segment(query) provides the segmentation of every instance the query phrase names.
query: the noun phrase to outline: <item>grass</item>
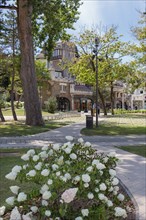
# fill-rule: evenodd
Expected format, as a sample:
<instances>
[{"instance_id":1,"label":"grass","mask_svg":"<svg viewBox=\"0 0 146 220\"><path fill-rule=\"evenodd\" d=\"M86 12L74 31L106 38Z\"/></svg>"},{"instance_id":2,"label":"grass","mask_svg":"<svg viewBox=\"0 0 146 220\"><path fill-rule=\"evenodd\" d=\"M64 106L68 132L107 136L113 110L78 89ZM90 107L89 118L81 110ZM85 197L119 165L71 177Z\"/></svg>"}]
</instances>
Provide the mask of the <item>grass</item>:
<instances>
[{"instance_id":1,"label":"grass","mask_svg":"<svg viewBox=\"0 0 146 220\"><path fill-rule=\"evenodd\" d=\"M146 129L145 126L141 126L139 127L140 126L133 127L129 125L130 126L115 126L106 124L104 125L99 125L99 127L98 128L94 127L92 128L94 129L90 129L84 128L81 130L81 134L89 136L100 135L124 135L139 134L139 135L144 134L146 133Z\"/></svg>"},{"instance_id":2,"label":"grass","mask_svg":"<svg viewBox=\"0 0 146 220\"><path fill-rule=\"evenodd\" d=\"M89 136L94 135L125 135L138 134L136 135L146 134L146 118L144 115L139 117L134 115L118 115L114 116L110 116L102 117L100 121L99 120L99 125L97 129L95 126L91 129L84 128L81 130L81 134Z\"/></svg>"},{"instance_id":3,"label":"grass","mask_svg":"<svg viewBox=\"0 0 146 220\"><path fill-rule=\"evenodd\" d=\"M125 151L127 151L131 153L136 154L140 156L146 157L146 145L142 145L138 146L126 146L116 147Z\"/></svg>"},{"instance_id":4,"label":"grass","mask_svg":"<svg viewBox=\"0 0 146 220\"><path fill-rule=\"evenodd\" d=\"M12 194L8 188L14 184L13 181L11 181L5 178L5 175L9 173L14 166L17 165L23 164L22 160L20 158L20 154L19 157L14 155L10 157L8 156L0 156L0 196L0 206L4 205L5 203L5 199L10 196L12 196ZM1 149L0 155L2 155L2 152L6 152L4 151L11 152L16 152L16 150L11 149L10 151L8 150ZM17 183L15 181L15 185L18 184L18 187L20 184L17 180ZM27 149L23 149L23 152L27 151L25 150ZM22 153L22 149L21 152L19 149L19 153Z\"/></svg>"},{"instance_id":5,"label":"grass","mask_svg":"<svg viewBox=\"0 0 146 220\"><path fill-rule=\"evenodd\" d=\"M11 109L2 109L2 110L4 117L7 116L12 116L12 112ZM21 109L15 109L17 117L18 116L25 116L25 113L23 108L19 108ZM52 115L52 114L45 111L42 111L42 115L45 116Z\"/></svg>"},{"instance_id":6,"label":"grass","mask_svg":"<svg viewBox=\"0 0 146 220\"><path fill-rule=\"evenodd\" d=\"M1 124L0 129L0 137L4 137L17 136L30 135L44 132L61 127L62 126L64 126L70 123L64 122L46 122L44 126L30 126L23 124L25 123L19 122L9 122Z\"/></svg>"}]
</instances>

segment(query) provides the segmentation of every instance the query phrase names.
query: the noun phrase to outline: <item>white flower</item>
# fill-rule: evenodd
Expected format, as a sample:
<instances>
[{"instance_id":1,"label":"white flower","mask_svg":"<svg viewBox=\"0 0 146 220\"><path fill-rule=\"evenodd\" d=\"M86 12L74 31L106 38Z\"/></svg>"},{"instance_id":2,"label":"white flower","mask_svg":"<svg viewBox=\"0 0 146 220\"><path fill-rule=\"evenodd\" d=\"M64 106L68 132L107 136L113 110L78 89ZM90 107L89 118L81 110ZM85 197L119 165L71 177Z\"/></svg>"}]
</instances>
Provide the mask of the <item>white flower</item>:
<instances>
[{"instance_id":1,"label":"white flower","mask_svg":"<svg viewBox=\"0 0 146 220\"><path fill-rule=\"evenodd\" d=\"M75 197L78 190L78 188L71 188L67 190L61 195L61 199L66 203L69 203L74 200Z\"/></svg>"},{"instance_id":2,"label":"white flower","mask_svg":"<svg viewBox=\"0 0 146 220\"><path fill-rule=\"evenodd\" d=\"M47 151L49 147L48 146L44 146L43 148L42 146L42 151Z\"/></svg>"},{"instance_id":3,"label":"white flower","mask_svg":"<svg viewBox=\"0 0 146 220\"><path fill-rule=\"evenodd\" d=\"M110 207L114 206L113 205L113 202L110 200L107 201L107 206Z\"/></svg>"},{"instance_id":4,"label":"white flower","mask_svg":"<svg viewBox=\"0 0 146 220\"><path fill-rule=\"evenodd\" d=\"M42 164L42 162L40 162L36 165L35 166L36 171L37 170L41 170Z\"/></svg>"},{"instance_id":5,"label":"white flower","mask_svg":"<svg viewBox=\"0 0 146 220\"><path fill-rule=\"evenodd\" d=\"M80 181L80 176L75 176L74 179L77 183L78 182Z\"/></svg>"},{"instance_id":6,"label":"white flower","mask_svg":"<svg viewBox=\"0 0 146 220\"><path fill-rule=\"evenodd\" d=\"M42 196L42 197L44 200L48 200L51 196L51 192L49 191L45 191Z\"/></svg>"},{"instance_id":7,"label":"white flower","mask_svg":"<svg viewBox=\"0 0 146 220\"><path fill-rule=\"evenodd\" d=\"M61 155L58 159L57 163L60 165L64 164L63 163L63 161L64 157L62 156Z\"/></svg>"},{"instance_id":8,"label":"white flower","mask_svg":"<svg viewBox=\"0 0 146 220\"><path fill-rule=\"evenodd\" d=\"M12 206L13 206L15 198L13 195L12 197L10 197L5 200L7 204L11 205Z\"/></svg>"},{"instance_id":9,"label":"white flower","mask_svg":"<svg viewBox=\"0 0 146 220\"><path fill-rule=\"evenodd\" d=\"M25 169L28 167L28 164L26 164L22 166L24 170Z\"/></svg>"},{"instance_id":10,"label":"white flower","mask_svg":"<svg viewBox=\"0 0 146 220\"><path fill-rule=\"evenodd\" d=\"M44 160L48 157L48 156L46 152L47 151L43 151L39 153L39 154L43 161Z\"/></svg>"},{"instance_id":11,"label":"white flower","mask_svg":"<svg viewBox=\"0 0 146 220\"><path fill-rule=\"evenodd\" d=\"M68 159L65 163L69 165L71 164L71 163Z\"/></svg>"},{"instance_id":12,"label":"white flower","mask_svg":"<svg viewBox=\"0 0 146 220\"><path fill-rule=\"evenodd\" d=\"M95 159L92 161L92 165L98 165L99 164L99 160Z\"/></svg>"},{"instance_id":13,"label":"white flower","mask_svg":"<svg viewBox=\"0 0 146 220\"><path fill-rule=\"evenodd\" d=\"M107 188L105 184L103 183L102 182L99 186L99 187L101 191L105 191Z\"/></svg>"},{"instance_id":14,"label":"white flower","mask_svg":"<svg viewBox=\"0 0 146 220\"><path fill-rule=\"evenodd\" d=\"M97 192L98 194L99 190L96 186L95 191L96 192Z\"/></svg>"},{"instance_id":15,"label":"white flower","mask_svg":"<svg viewBox=\"0 0 146 220\"><path fill-rule=\"evenodd\" d=\"M38 207L37 206L33 206L30 208L33 213L36 213L38 211Z\"/></svg>"},{"instance_id":16,"label":"white flower","mask_svg":"<svg viewBox=\"0 0 146 220\"><path fill-rule=\"evenodd\" d=\"M15 180L17 176L17 173L13 172L11 172L5 176L7 179L11 180Z\"/></svg>"},{"instance_id":17,"label":"white flower","mask_svg":"<svg viewBox=\"0 0 146 220\"><path fill-rule=\"evenodd\" d=\"M74 160L77 159L77 155L75 153L71 153L73 154L70 154L70 158Z\"/></svg>"},{"instance_id":18,"label":"white flower","mask_svg":"<svg viewBox=\"0 0 146 220\"><path fill-rule=\"evenodd\" d=\"M124 196L124 195L120 193L117 197L119 201L123 201L125 197Z\"/></svg>"},{"instance_id":19,"label":"white flower","mask_svg":"<svg viewBox=\"0 0 146 220\"><path fill-rule=\"evenodd\" d=\"M33 149L31 149L27 151L27 155L31 156L35 155L35 150Z\"/></svg>"},{"instance_id":20,"label":"white flower","mask_svg":"<svg viewBox=\"0 0 146 220\"><path fill-rule=\"evenodd\" d=\"M53 150L51 148L48 153L49 156L52 156L53 154Z\"/></svg>"},{"instance_id":21,"label":"white flower","mask_svg":"<svg viewBox=\"0 0 146 220\"><path fill-rule=\"evenodd\" d=\"M59 167L57 164L53 164L52 167L52 168L55 172Z\"/></svg>"},{"instance_id":22,"label":"white flower","mask_svg":"<svg viewBox=\"0 0 146 220\"><path fill-rule=\"evenodd\" d=\"M115 207L114 211L115 209L115 216L118 217L125 217L123 218L127 217L126 210L121 208L122 207Z\"/></svg>"},{"instance_id":23,"label":"white flower","mask_svg":"<svg viewBox=\"0 0 146 220\"><path fill-rule=\"evenodd\" d=\"M51 211L50 210L46 210L45 213L45 215L49 217L51 215Z\"/></svg>"},{"instance_id":24,"label":"white flower","mask_svg":"<svg viewBox=\"0 0 146 220\"><path fill-rule=\"evenodd\" d=\"M85 142L85 147L90 147L91 145L91 143L89 142Z\"/></svg>"},{"instance_id":25,"label":"white flower","mask_svg":"<svg viewBox=\"0 0 146 220\"><path fill-rule=\"evenodd\" d=\"M109 172L109 173L111 176L112 177L116 176L116 171L114 169L110 169Z\"/></svg>"},{"instance_id":26,"label":"white flower","mask_svg":"<svg viewBox=\"0 0 146 220\"><path fill-rule=\"evenodd\" d=\"M101 170L106 168L104 164L100 163L99 163L96 165L97 169Z\"/></svg>"},{"instance_id":27,"label":"white flower","mask_svg":"<svg viewBox=\"0 0 146 220\"><path fill-rule=\"evenodd\" d=\"M74 219L76 220L82 220L84 219L80 216L79 216Z\"/></svg>"},{"instance_id":28,"label":"white flower","mask_svg":"<svg viewBox=\"0 0 146 220\"><path fill-rule=\"evenodd\" d=\"M21 214L19 212L17 207L16 207L14 208L13 208L12 212L11 210L10 220L21 220Z\"/></svg>"},{"instance_id":29,"label":"white flower","mask_svg":"<svg viewBox=\"0 0 146 220\"><path fill-rule=\"evenodd\" d=\"M115 189L111 186L108 191L111 192Z\"/></svg>"},{"instance_id":30,"label":"white flower","mask_svg":"<svg viewBox=\"0 0 146 220\"><path fill-rule=\"evenodd\" d=\"M32 159L34 160L32 161L36 161L35 162L39 160L39 156L38 155L34 155Z\"/></svg>"},{"instance_id":31,"label":"white flower","mask_svg":"<svg viewBox=\"0 0 146 220\"><path fill-rule=\"evenodd\" d=\"M113 178L112 183L114 186L117 185L118 185L119 181L117 178Z\"/></svg>"},{"instance_id":32,"label":"white flower","mask_svg":"<svg viewBox=\"0 0 146 220\"><path fill-rule=\"evenodd\" d=\"M99 192L98 197L100 200L104 200L105 197L104 194L100 193Z\"/></svg>"},{"instance_id":33,"label":"white flower","mask_svg":"<svg viewBox=\"0 0 146 220\"><path fill-rule=\"evenodd\" d=\"M82 177L83 182L88 183L89 183L91 179L89 175L87 174L83 174Z\"/></svg>"},{"instance_id":34,"label":"white flower","mask_svg":"<svg viewBox=\"0 0 146 220\"><path fill-rule=\"evenodd\" d=\"M60 145L58 144L54 144L53 147L54 150L57 151L60 149Z\"/></svg>"},{"instance_id":35,"label":"white flower","mask_svg":"<svg viewBox=\"0 0 146 220\"><path fill-rule=\"evenodd\" d=\"M1 218L0 216L0 220L3 220L2 216Z\"/></svg>"},{"instance_id":36,"label":"white flower","mask_svg":"<svg viewBox=\"0 0 146 220\"><path fill-rule=\"evenodd\" d=\"M25 175L32 177L34 177L36 175L36 171L35 170L31 170Z\"/></svg>"},{"instance_id":37,"label":"white flower","mask_svg":"<svg viewBox=\"0 0 146 220\"><path fill-rule=\"evenodd\" d=\"M42 194L49 189L48 185L45 184L41 187L40 192Z\"/></svg>"},{"instance_id":38,"label":"white flower","mask_svg":"<svg viewBox=\"0 0 146 220\"><path fill-rule=\"evenodd\" d=\"M12 172L17 173L19 173L22 169L22 167L17 165L12 168Z\"/></svg>"},{"instance_id":39,"label":"white flower","mask_svg":"<svg viewBox=\"0 0 146 220\"><path fill-rule=\"evenodd\" d=\"M87 197L89 198L87 199L93 199L94 198L94 194L92 193L88 193Z\"/></svg>"},{"instance_id":40,"label":"white flower","mask_svg":"<svg viewBox=\"0 0 146 220\"><path fill-rule=\"evenodd\" d=\"M6 207L5 206L1 206L3 207L0 207L0 216L4 215Z\"/></svg>"},{"instance_id":41,"label":"white flower","mask_svg":"<svg viewBox=\"0 0 146 220\"><path fill-rule=\"evenodd\" d=\"M49 179L47 183L49 184L47 185L52 185L53 182L52 179Z\"/></svg>"},{"instance_id":42,"label":"white flower","mask_svg":"<svg viewBox=\"0 0 146 220\"><path fill-rule=\"evenodd\" d=\"M18 194L18 190L21 188L17 186L11 186L10 188L11 192L17 195Z\"/></svg>"},{"instance_id":43,"label":"white flower","mask_svg":"<svg viewBox=\"0 0 146 220\"><path fill-rule=\"evenodd\" d=\"M66 136L65 138L69 141L73 141L74 138L71 136Z\"/></svg>"},{"instance_id":44,"label":"white flower","mask_svg":"<svg viewBox=\"0 0 146 220\"><path fill-rule=\"evenodd\" d=\"M88 188L90 186L88 185L90 184L86 183L84 185L85 188Z\"/></svg>"},{"instance_id":45,"label":"white flower","mask_svg":"<svg viewBox=\"0 0 146 220\"><path fill-rule=\"evenodd\" d=\"M42 206L48 206L48 202L46 200L42 200Z\"/></svg>"},{"instance_id":46,"label":"white flower","mask_svg":"<svg viewBox=\"0 0 146 220\"><path fill-rule=\"evenodd\" d=\"M119 186L115 186L114 189L114 190L118 192L119 190Z\"/></svg>"},{"instance_id":47,"label":"white flower","mask_svg":"<svg viewBox=\"0 0 146 220\"><path fill-rule=\"evenodd\" d=\"M29 159L29 155L27 154L25 154L21 156L21 159L25 161L28 161Z\"/></svg>"},{"instance_id":48,"label":"white flower","mask_svg":"<svg viewBox=\"0 0 146 220\"><path fill-rule=\"evenodd\" d=\"M68 180L72 179L71 178L71 175L68 173L67 173L63 176Z\"/></svg>"},{"instance_id":49,"label":"white flower","mask_svg":"<svg viewBox=\"0 0 146 220\"><path fill-rule=\"evenodd\" d=\"M46 176L48 176L50 172L48 169L45 169L41 171L41 175Z\"/></svg>"},{"instance_id":50,"label":"white flower","mask_svg":"<svg viewBox=\"0 0 146 220\"><path fill-rule=\"evenodd\" d=\"M91 165L90 168L89 166L86 170L89 172L92 172L93 168Z\"/></svg>"},{"instance_id":51,"label":"white flower","mask_svg":"<svg viewBox=\"0 0 146 220\"><path fill-rule=\"evenodd\" d=\"M83 138L79 138L78 141L79 143L83 143L84 142Z\"/></svg>"},{"instance_id":52,"label":"white flower","mask_svg":"<svg viewBox=\"0 0 146 220\"><path fill-rule=\"evenodd\" d=\"M109 158L108 157L104 157L103 159L104 163L107 163Z\"/></svg>"},{"instance_id":53,"label":"white flower","mask_svg":"<svg viewBox=\"0 0 146 220\"><path fill-rule=\"evenodd\" d=\"M116 156L116 152L114 151L111 152L107 155L110 157L115 157Z\"/></svg>"},{"instance_id":54,"label":"white flower","mask_svg":"<svg viewBox=\"0 0 146 220\"><path fill-rule=\"evenodd\" d=\"M20 202L25 201L27 198L27 196L24 192L20 192L18 195L17 201Z\"/></svg>"},{"instance_id":55,"label":"white flower","mask_svg":"<svg viewBox=\"0 0 146 220\"><path fill-rule=\"evenodd\" d=\"M66 154L70 154L72 149L69 147L65 148L64 150Z\"/></svg>"},{"instance_id":56,"label":"white flower","mask_svg":"<svg viewBox=\"0 0 146 220\"><path fill-rule=\"evenodd\" d=\"M67 182L67 178L64 176L60 176L60 178L62 181Z\"/></svg>"},{"instance_id":57,"label":"white flower","mask_svg":"<svg viewBox=\"0 0 146 220\"><path fill-rule=\"evenodd\" d=\"M22 219L25 220L32 220L32 212L27 213L26 215L22 215Z\"/></svg>"},{"instance_id":58,"label":"white flower","mask_svg":"<svg viewBox=\"0 0 146 220\"><path fill-rule=\"evenodd\" d=\"M56 171L56 176L60 176L61 174L61 172L59 170L57 173Z\"/></svg>"},{"instance_id":59,"label":"white flower","mask_svg":"<svg viewBox=\"0 0 146 220\"><path fill-rule=\"evenodd\" d=\"M89 214L89 210L87 209L82 209L81 212L83 216L88 216Z\"/></svg>"}]
</instances>

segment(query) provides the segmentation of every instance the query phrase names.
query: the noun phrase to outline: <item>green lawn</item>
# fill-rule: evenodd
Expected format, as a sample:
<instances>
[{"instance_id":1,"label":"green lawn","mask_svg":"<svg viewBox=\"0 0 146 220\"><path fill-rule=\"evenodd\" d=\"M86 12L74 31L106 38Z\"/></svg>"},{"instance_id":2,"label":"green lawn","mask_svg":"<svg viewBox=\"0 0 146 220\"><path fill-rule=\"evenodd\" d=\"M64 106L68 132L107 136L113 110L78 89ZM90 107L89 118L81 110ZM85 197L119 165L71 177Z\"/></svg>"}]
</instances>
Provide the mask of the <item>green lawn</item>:
<instances>
[{"instance_id":1,"label":"green lawn","mask_svg":"<svg viewBox=\"0 0 146 220\"><path fill-rule=\"evenodd\" d=\"M136 154L140 156L146 157L146 145L144 146L145 145L142 145L138 146L126 146L116 147L121 149L127 151L131 153Z\"/></svg>"},{"instance_id":2,"label":"green lawn","mask_svg":"<svg viewBox=\"0 0 146 220\"><path fill-rule=\"evenodd\" d=\"M127 126L119 126L121 125L117 126L115 124L115 126L106 124L102 125L101 123L97 129L94 125L93 129L90 129L84 128L81 130L81 134L89 136L98 135L122 135L139 134L146 134L146 127L144 126L135 126L135 127L128 125L130 126L125 125Z\"/></svg>"},{"instance_id":3,"label":"green lawn","mask_svg":"<svg viewBox=\"0 0 146 220\"><path fill-rule=\"evenodd\" d=\"M5 205L6 205L5 200L7 197L12 196L13 196L12 193L9 188L10 186L15 185L21 186L21 189L27 191L28 191L32 188L32 184L30 187L30 183L21 184L18 180L14 181L6 179L5 177L6 173L7 175L15 165L22 165L26 163L22 161L20 157L26 152L27 152L28 149L24 148L26 149L0 149L0 196L0 206ZM16 153L17 151L18 155L13 155L12 153ZM12 154L10 156L9 153L11 153Z\"/></svg>"},{"instance_id":4,"label":"green lawn","mask_svg":"<svg viewBox=\"0 0 146 220\"><path fill-rule=\"evenodd\" d=\"M99 125L97 129L94 125L93 129L90 129L84 128L81 130L81 134L89 136L94 135L124 135L137 134L141 135L142 134L146 134L146 119L145 115L141 115L139 116L135 115L131 115L127 114L129 115L119 115L102 117L100 121L99 119Z\"/></svg>"},{"instance_id":5,"label":"green lawn","mask_svg":"<svg viewBox=\"0 0 146 220\"><path fill-rule=\"evenodd\" d=\"M66 125L70 123L64 122L56 122L52 121L54 122L46 122L44 126L30 126L23 124L25 123L19 122L9 122L1 124L0 129L0 137L17 136L30 135L44 132L61 127Z\"/></svg>"},{"instance_id":6,"label":"green lawn","mask_svg":"<svg viewBox=\"0 0 146 220\"><path fill-rule=\"evenodd\" d=\"M15 109L17 117L18 116L25 116L25 113L23 108L19 108L21 109ZM12 112L11 109L2 109L3 115L6 116L12 116ZM42 111L42 114L43 116L52 115L52 114L45 111Z\"/></svg>"}]
</instances>

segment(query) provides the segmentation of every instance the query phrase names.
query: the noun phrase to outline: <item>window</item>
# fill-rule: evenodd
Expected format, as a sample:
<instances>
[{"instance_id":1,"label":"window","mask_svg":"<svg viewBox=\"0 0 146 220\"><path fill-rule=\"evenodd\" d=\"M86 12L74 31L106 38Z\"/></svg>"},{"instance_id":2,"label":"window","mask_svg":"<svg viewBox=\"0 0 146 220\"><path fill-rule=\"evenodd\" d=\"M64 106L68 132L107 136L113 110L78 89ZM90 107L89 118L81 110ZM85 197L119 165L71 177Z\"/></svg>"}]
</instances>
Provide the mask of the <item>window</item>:
<instances>
[{"instance_id":1,"label":"window","mask_svg":"<svg viewBox=\"0 0 146 220\"><path fill-rule=\"evenodd\" d=\"M67 85L62 83L60 85L60 92L62 93L66 93L67 89Z\"/></svg>"},{"instance_id":2,"label":"window","mask_svg":"<svg viewBox=\"0 0 146 220\"><path fill-rule=\"evenodd\" d=\"M61 74L63 73L59 71L55 71L55 78L60 78L64 75Z\"/></svg>"},{"instance_id":3,"label":"window","mask_svg":"<svg viewBox=\"0 0 146 220\"><path fill-rule=\"evenodd\" d=\"M53 57L58 57L62 56L62 49L55 49L53 53Z\"/></svg>"}]
</instances>

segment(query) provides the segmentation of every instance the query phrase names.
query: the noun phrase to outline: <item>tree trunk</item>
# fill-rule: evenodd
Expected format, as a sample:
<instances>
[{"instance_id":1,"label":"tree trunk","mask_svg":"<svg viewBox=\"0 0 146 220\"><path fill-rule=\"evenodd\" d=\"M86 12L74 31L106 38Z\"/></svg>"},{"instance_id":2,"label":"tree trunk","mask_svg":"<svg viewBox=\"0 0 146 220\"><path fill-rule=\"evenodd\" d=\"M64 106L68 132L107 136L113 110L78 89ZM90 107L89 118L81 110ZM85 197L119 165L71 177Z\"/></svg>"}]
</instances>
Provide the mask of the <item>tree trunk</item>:
<instances>
[{"instance_id":1,"label":"tree trunk","mask_svg":"<svg viewBox=\"0 0 146 220\"><path fill-rule=\"evenodd\" d=\"M12 75L11 88L11 108L13 117L16 122L17 120L17 116L15 111L14 102L14 87L15 73L15 40L14 25L14 20L13 22L13 36L11 37L13 37L12 41L13 55L12 59L13 59Z\"/></svg>"},{"instance_id":2,"label":"tree trunk","mask_svg":"<svg viewBox=\"0 0 146 220\"><path fill-rule=\"evenodd\" d=\"M111 114L114 115L114 108L113 103L114 105L113 100L113 82L111 80L111 91L110 95L111 103Z\"/></svg>"},{"instance_id":3,"label":"tree trunk","mask_svg":"<svg viewBox=\"0 0 146 220\"><path fill-rule=\"evenodd\" d=\"M103 109L104 115L107 115L107 112L105 104L104 98L101 92L100 91L99 87L98 89L98 93L101 100L102 105Z\"/></svg>"},{"instance_id":4,"label":"tree trunk","mask_svg":"<svg viewBox=\"0 0 146 220\"><path fill-rule=\"evenodd\" d=\"M26 114L26 124L29 125L35 125L33 126L40 125L44 125L44 122L42 116L37 87L36 75L35 74L34 53L33 45L32 28L31 22L32 8L31 1L27 0L17 0L18 10L18 28L20 44L21 56L21 66L20 73L22 84L23 89L25 106Z\"/></svg>"},{"instance_id":5,"label":"tree trunk","mask_svg":"<svg viewBox=\"0 0 146 220\"><path fill-rule=\"evenodd\" d=\"M0 117L2 122L5 122L5 119L3 115L1 107L0 108Z\"/></svg>"}]
</instances>

